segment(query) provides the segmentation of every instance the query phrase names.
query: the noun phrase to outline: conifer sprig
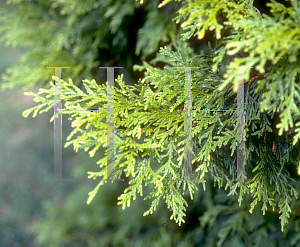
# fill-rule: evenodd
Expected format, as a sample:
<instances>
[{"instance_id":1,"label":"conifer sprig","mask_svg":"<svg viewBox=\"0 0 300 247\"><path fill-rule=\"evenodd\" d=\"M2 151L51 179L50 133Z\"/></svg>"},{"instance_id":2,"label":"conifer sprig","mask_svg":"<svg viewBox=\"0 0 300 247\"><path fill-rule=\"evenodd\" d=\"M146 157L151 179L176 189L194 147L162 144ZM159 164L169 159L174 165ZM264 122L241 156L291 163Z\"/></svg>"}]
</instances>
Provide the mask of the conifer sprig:
<instances>
[{"instance_id":1,"label":"conifer sprig","mask_svg":"<svg viewBox=\"0 0 300 247\"><path fill-rule=\"evenodd\" d=\"M211 45L209 55L197 54L188 46L186 41L181 41L161 48L155 60L165 63L164 69L155 68L146 62L134 68L141 70L146 70L145 77L134 86L127 86L120 75L116 81L120 88L115 88L115 148L119 149L115 163L117 178L124 174L131 178L130 185L119 198L119 203L125 208L135 199L137 193L143 194L143 182L154 185L154 190L144 199L153 199L151 207L144 215L155 212L160 199L164 199L177 225L183 223L187 204L184 195L187 187L192 199L197 184L202 183L204 190L206 173L210 170L215 182L221 187L225 181L225 189L229 188L229 195L237 195L240 207L245 194L250 194L253 200L250 206L250 213L260 201L263 213L268 210L268 205L273 208L277 205L279 209L282 231L287 223L291 213L290 202L293 197L298 199L298 193L294 187L291 168L299 164L299 154L295 153L300 136L300 123L293 124L300 118L299 54L300 50L299 19L296 14L300 12L299 6L295 0L291 1L293 7L287 8L274 1L270 4L274 17L261 16L257 9L253 7L253 1L223 0L218 2L197 0L184 2L175 21L186 20L183 24L188 31L182 37L186 40L196 33L201 39L207 30L215 30L216 39L220 39L212 49ZM74 131L69 135L68 140L78 131L82 134L65 144L73 144L75 150L82 148L93 156L100 146L107 147L105 119L108 113L104 111L89 113L72 113ZM235 69L239 66L245 66L245 96L245 161L248 175L252 177L251 181L234 181L236 166L236 135L237 115L235 111L223 113L210 111L214 109L235 109L236 105L237 73ZM183 164L184 154L184 113L185 93L184 89L185 77L184 70L176 67L201 67L192 71L192 101L193 109L201 109L193 112L193 160L195 180L183 181L185 176ZM62 98L70 109L84 109L95 106L106 110L106 86L98 86L95 81L85 80L86 94L70 82L63 82L62 91ZM42 90L37 94L31 94L37 102L43 103L24 112L24 116L28 116L34 110L34 115L49 110L55 103L48 98L54 95L53 84L50 90ZM280 115L279 135L285 130L298 132L293 138L293 143L275 137L271 123L277 110L283 110ZM105 157L97 162L102 169L98 172L89 172L89 178L104 178L107 158ZM88 204L93 199L99 188L106 182L102 180L89 195ZM232 30L229 37L223 38L221 30L230 26ZM160 166L156 171L150 162L151 157L160 162ZM231 228L229 224L223 231L220 245ZM220 23L220 12L226 15L228 22ZM232 216L230 220L238 223L236 216ZM47 97L40 97L40 93L47 93ZM161 7L171 1L162 2ZM269 34L277 32L275 38ZM232 90L230 82L235 82ZM261 73L252 75L255 70ZM86 123L86 130L81 129ZM44 110L40 109L45 106L49 106Z\"/></svg>"}]
</instances>

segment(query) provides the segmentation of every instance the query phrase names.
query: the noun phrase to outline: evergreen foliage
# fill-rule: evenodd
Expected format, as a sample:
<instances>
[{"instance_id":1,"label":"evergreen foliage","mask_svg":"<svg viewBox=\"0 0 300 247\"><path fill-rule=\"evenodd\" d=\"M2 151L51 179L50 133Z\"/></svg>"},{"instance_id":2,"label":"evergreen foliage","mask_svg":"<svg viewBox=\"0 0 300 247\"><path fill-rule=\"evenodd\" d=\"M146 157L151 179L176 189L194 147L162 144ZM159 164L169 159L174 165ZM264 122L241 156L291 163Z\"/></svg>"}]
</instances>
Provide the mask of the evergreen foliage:
<instances>
[{"instance_id":1,"label":"evergreen foliage","mask_svg":"<svg viewBox=\"0 0 300 247\"><path fill-rule=\"evenodd\" d=\"M152 188L144 199L151 199L151 206L143 215L152 214L159 206L159 201L164 200L171 212L171 217L179 226L185 222L186 210L201 182L203 189L209 188L209 192L200 192L201 205L207 209L200 218L201 228L191 231L186 237L190 243L208 246L290 246L300 246L299 231L298 175L296 171L300 164L299 80L300 6L296 0L291 0L289 7L272 0L269 6L273 15L268 17L253 6L253 1L225 0L220 1L206 0L180 1L180 7L174 20L185 30L180 41L175 26L166 21L157 21L158 11L154 10L148 15L149 21L139 30L136 52L144 51L144 57L155 51L161 42L173 41L161 48L153 61L134 66L136 71L146 71L143 78L134 85L129 85L122 75L115 80L115 119L116 177L121 178L124 173L129 180L129 185L118 199L123 208L131 206L131 201L136 199L137 193L144 197L144 190ZM201 67L192 71L192 93L193 109L234 109L236 105L237 77L237 66L245 66L245 126L246 172L250 181L234 181L236 174L236 133L237 113L232 111L220 112L201 111L193 112L193 164L194 180L186 182L183 164L184 142L184 130L185 74L183 69L178 67ZM72 113L70 117L73 129L65 146L73 145L75 150L83 149L93 157L99 148L107 146L107 136L106 111L96 111L88 113ZM84 78L85 91L76 86L71 79L62 82L61 98L68 110L102 109L107 107L106 85L98 85L95 80L85 79L91 76L74 67L79 66L76 60L61 58L64 63L69 60L73 75L68 77ZM122 2L99 1L103 5L107 2L106 17L111 18L108 32L117 33L123 16L132 12L131 8L141 3L135 2L122 7L127 10L119 11ZM40 90L38 94L29 93L39 105L24 112L26 118L32 111L34 116L53 108L55 89L52 82L50 88ZM200 53L195 52L188 42L192 35L202 39L208 30L215 31L216 43ZM63 1L62 13L69 13L67 23L80 23L80 16L94 11L80 7L79 3ZM260 208L267 216L273 211L278 213L282 230L286 239L279 237L274 221L261 217ZM88 173L90 178L97 179L105 178L107 158L103 157L97 162L101 171ZM78 49L86 49L93 54L91 47L96 49L105 37L100 35L95 45L83 40ZM214 189L208 170L212 176L214 183L220 189L224 184L229 193L216 192L215 198L208 198ZM177 6L172 0L164 0L159 6L167 12ZM94 62L96 58L91 56L85 60L87 73L98 65ZM87 203L91 202L106 181L101 180L89 196ZM60 45L57 51L73 47L76 52L76 41L67 46ZM159 62L165 64L163 69L154 65ZM55 2L50 7L55 9L59 2ZM83 51L76 57L83 59ZM159 161L159 166L155 166L154 160ZM191 237L199 236L198 241ZM43 79L47 75L43 70ZM154 30L162 30L159 34Z\"/></svg>"},{"instance_id":2,"label":"evergreen foliage","mask_svg":"<svg viewBox=\"0 0 300 247\"><path fill-rule=\"evenodd\" d=\"M190 30L183 35L184 41L196 34L202 39L206 29L216 30L216 38L220 40L222 27L226 26L232 29L231 35L219 41L214 49L210 47L212 55L195 55L192 49L188 47L185 41L179 42L174 46L176 52L172 51L170 45L160 49L160 54L154 60L166 63L165 69L154 68L146 62L141 66L136 66L137 69L147 69L144 79L134 86L127 86L120 75L116 81L121 88L115 88L115 126L117 155L115 164L118 179L124 171L127 177L131 176L130 185L119 198L119 202L123 207L131 205L131 199L135 200L136 194L143 195L143 182L152 184L156 187L145 199L153 199L150 209L143 214L153 213L162 198L172 212L172 218L180 225L184 220L187 203L183 196L187 188L192 200L197 184L201 182L205 190L205 173L210 169L219 187L226 181L226 188L230 189L229 195L237 194L240 206L245 194L251 193L253 200L250 210L251 213L259 200L263 202L262 210L264 214L269 204L272 208L279 207L282 229L287 224L291 210L289 203L293 197L297 199L298 193L287 170L289 166L296 166L299 161L299 148L293 147L298 141L300 134L293 135L293 142L274 140L273 131L268 116L272 118L277 110L284 110L280 115L279 134L292 128L299 117L299 72L298 61L300 33L298 15L300 10L297 1L291 1L292 7L288 8L273 1L270 5L273 17L261 16L251 1L223 1L219 2L199 1L184 1L175 21L185 20L181 26ZM184 122L184 71L176 66L199 67L192 75L192 89L193 109L222 109L229 104L234 109L233 92L228 85L231 81L237 81L236 68L229 67L245 66L245 80L250 81L250 68L254 66L257 71L264 74L263 79L248 83L246 89L246 144L247 168L251 169L254 175L251 181L232 181L229 175L234 176L236 161L234 154L236 147L236 124L237 118L235 113L228 113L225 122L223 114L202 111L192 114L197 125L193 130L194 153L195 157L193 162L197 164L198 180L192 181L174 181L184 178L183 166ZM103 121L107 112L94 112L72 114L74 130L68 139L80 130L81 135L67 144L73 144L75 149L82 148L93 156L99 147L106 144L106 125ZM62 98L68 109L81 110L93 107L106 108L106 87L97 85L95 81L84 80L87 93L78 90L70 79L62 84ZM48 90L43 90L39 92L48 94L46 98L34 94L30 94L43 103L23 113L25 117L34 109L34 115L46 104L48 110L54 106L54 102L46 99L54 95L54 87ZM98 163L103 170L96 172L89 172L89 178L105 177L107 158L102 158ZM234 57L224 75L216 72L219 65L227 65L223 61L228 54ZM89 204L102 184L106 183L102 180L90 194ZM160 162L161 166L155 171L150 162L151 157ZM228 20L220 24L217 16L221 10ZM269 145L272 141L276 143L277 153ZM275 193L280 196L279 202L275 202ZM236 56L241 51L248 56ZM256 153L259 158L257 162L253 162ZM254 136L258 137L259 146L254 140ZM270 36L276 29L276 37ZM86 131L80 128L86 123ZM271 65L267 66L267 61L272 61ZM226 124L231 127L224 130ZM77 102L86 103L79 106ZM300 130L294 128L292 133ZM264 144L264 134L267 138ZM165 1L160 7L169 2Z\"/></svg>"},{"instance_id":3,"label":"evergreen foliage","mask_svg":"<svg viewBox=\"0 0 300 247\"><path fill-rule=\"evenodd\" d=\"M24 52L18 65L8 69L2 78L4 82L1 86L2 90L8 89L17 86L21 86L23 91L35 85L49 88L49 79L53 74L53 70L44 68L48 66L72 67L62 70L63 77L74 78L75 85L80 85L83 79L96 79L100 81L105 80L107 74L99 70L98 66L110 66L114 65L126 67L125 73L129 80L133 80L132 71L132 66L141 60L141 56L145 57L150 55L157 50L158 46L167 42L174 41L178 31L173 20L176 5L171 6L162 11L157 10L158 0L154 0L142 5L134 0L113 0L63 1L57 0L53 1L47 0L12 0L0 9L0 41L9 46L22 48ZM151 38L147 35L151 34Z\"/></svg>"}]
</instances>

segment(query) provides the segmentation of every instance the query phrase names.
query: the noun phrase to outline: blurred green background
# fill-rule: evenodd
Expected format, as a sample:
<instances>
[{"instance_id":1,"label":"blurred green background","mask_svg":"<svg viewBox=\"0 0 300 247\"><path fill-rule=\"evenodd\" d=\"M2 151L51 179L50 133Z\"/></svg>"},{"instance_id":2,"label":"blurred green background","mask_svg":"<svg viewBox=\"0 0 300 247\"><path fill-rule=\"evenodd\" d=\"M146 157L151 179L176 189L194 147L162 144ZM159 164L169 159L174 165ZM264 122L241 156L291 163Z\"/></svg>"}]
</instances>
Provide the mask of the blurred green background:
<instances>
[{"instance_id":1,"label":"blurred green background","mask_svg":"<svg viewBox=\"0 0 300 247\"><path fill-rule=\"evenodd\" d=\"M22 116L22 112L36 104L31 97L22 94L16 89L0 92L0 102L1 120L0 139L2 140L0 144L0 199L1 203L0 212L0 246L35 246L33 243L33 236L30 232L30 227L36 218L41 217L42 209L42 202L46 200L62 203L69 190L77 183L75 178L73 182L46 182L45 179L53 177L54 153L54 124L49 122L51 116L51 112L40 115L35 118L29 117L26 119ZM80 153L76 154L71 147L63 149L63 159L64 177L71 177L71 171L76 163L75 160L80 159L80 156L85 156L84 160L90 160L85 153ZM1 46L0 51L1 56L0 61L0 72L1 74L10 66L17 62L22 51L18 50L14 50ZM70 124L66 117L63 120L63 140L65 140L68 132L70 131ZM39 88L33 88L31 91L37 92Z\"/></svg>"}]
</instances>

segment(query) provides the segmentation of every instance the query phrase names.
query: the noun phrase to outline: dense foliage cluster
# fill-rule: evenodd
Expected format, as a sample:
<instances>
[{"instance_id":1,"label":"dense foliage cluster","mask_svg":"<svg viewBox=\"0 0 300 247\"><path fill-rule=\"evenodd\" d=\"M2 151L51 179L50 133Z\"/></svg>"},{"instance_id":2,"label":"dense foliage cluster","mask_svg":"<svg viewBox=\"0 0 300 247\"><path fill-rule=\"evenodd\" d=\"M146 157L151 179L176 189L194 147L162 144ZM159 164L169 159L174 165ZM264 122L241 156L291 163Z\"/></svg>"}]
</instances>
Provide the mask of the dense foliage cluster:
<instances>
[{"instance_id":1,"label":"dense foliage cluster","mask_svg":"<svg viewBox=\"0 0 300 247\"><path fill-rule=\"evenodd\" d=\"M216 204L206 197L205 207L209 208L200 219L202 228L216 226L209 234L213 240L201 239L209 246L210 241L217 241L218 247L226 243L230 233L237 233L230 246L262 246L268 233L273 231L272 223L262 220L255 209L259 206L263 213L272 211L280 214L281 230L299 231L298 206L298 175L300 156L300 108L299 62L300 44L300 6L297 0L291 0L288 7L273 0L269 4L272 16L262 14L253 5L253 0L224 0L220 1L206 0L180 1L165 0L157 6L174 17L173 21L180 24L184 31L178 31L175 24L158 20L159 10L154 10L148 15L149 21L138 32L137 53L144 51L143 64L134 66L135 71L145 71L144 76L131 86L121 75L115 81L114 109L115 145L116 150L115 171L116 178L128 177L129 185L118 198L120 206L129 207L138 194L144 196L145 185L152 189L144 199L152 199L151 206L143 215L153 214L162 198L172 213L170 219L174 219L179 226L185 222L186 211L200 183L205 191L211 173L215 185L229 189L228 195L239 196L235 202L220 193L215 199L224 205ZM82 22L82 30L86 30L85 25L98 29L92 43L84 43L84 36L73 34L69 37L57 38L58 51L65 49L73 51L70 55L82 59L85 53L87 67L80 69L75 59L63 60L74 64L74 76L86 76L83 82L84 89L76 86L71 79L62 81L61 97L65 109L73 110L96 109L107 109L107 85L90 80L84 72L96 67L94 49L98 49L103 37L104 24L93 19L99 13L94 13L100 5L108 6L111 1L90 1L93 9L84 7L79 12L79 3L64 1L60 11L66 14L68 25L78 25L81 20L74 15L67 15L71 11L80 15L89 14L96 23ZM93 157L100 147L107 147L107 111L71 113L72 131L65 146L73 144L75 150L84 149ZM238 78L237 67L245 67L245 148L247 181L236 179L236 136L237 112L228 110L236 108ZM193 168L194 180L184 180L184 136L185 75L183 67L200 67L192 69L193 143ZM138 2L131 1L121 6L121 0L107 8L104 16L110 20L108 33L115 33L114 42L119 45L123 29L119 29L123 15L131 13ZM23 115L27 117L32 111L34 115L53 109L54 103L55 87L51 81L51 87L35 93L29 93L39 105L25 111ZM89 195L88 204L93 200L101 186L105 184L107 157L103 157L97 162L101 171L88 172L90 178L101 180ZM192 35L202 39L208 30L215 32L213 44L198 52L188 43ZM155 51L161 42L165 42L151 62L144 60L146 56ZM285 243L299 244L299 238L292 234ZM217 227L221 213L226 218L219 233ZM54 1L50 8L55 12L58 2ZM208 111L200 109L220 109L226 112ZM176 17L172 12L177 5L178 9ZM275 235L273 243L281 244ZM157 63L164 64L162 68L154 65ZM76 43L80 37L83 43ZM187 190L191 200L186 198ZM293 221L288 222L292 214Z\"/></svg>"},{"instance_id":2,"label":"dense foliage cluster","mask_svg":"<svg viewBox=\"0 0 300 247\"><path fill-rule=\"evenodd\" d=\"M153 213L162 197L173 212L172 218L180 225L183 220L184 213L187 203L182 195L187 187L192 199L196 183L202 182L205 190L205 174L209 167L220 186L225 178L231 194L236 193L238 187L240 204L244 194L251 193L254 199L251 205L250 213L259 200L263 201L263 213L267 208L267 204L275 208L275 192L281 196L278 205L281 213L282 227L286 224L289 217L291 195L297 198L298 193L293 186L287 171L287 165L295 165L299 157L293 153L293 145L289 142L275 142L277 154L270 147L271 136L263 137L268 132L273 131L267 115L272 117L277 110L283 110L280 116L279 135L293 127L295 121L299 116L299 94L297 56L300 46L296 44L300 37L300 33L295 31L283 40L268 36L276 28L276 35L286 36L287 30L299 30L299 21L296 13L298 6L295 1L292 8L287 8L273 1L270 5L274 13L274 18L262 17L252 3L246 1L242 4L232 1L222 1L218 3L197 1L185 3L175 20L186 19L182 25L190 30L183 35L184 41L196 32L201 39L207 28L216 30L216 38L220 40L222 25L227 25L234 29L229 37L217 45L212 55L195 55L184 42L179 42L175 52L171 52L170 47L161 48L158 60L170 64L163 69L157 69L146 63L138 68L147 70L146 77L133 87L126 85L120 76L116 81L120 88L115 88L115 126L117 155L115 163L118 179L124 171L127 177L132 176L129 186L119 198L120 204L129 206L131 199L135 199L137 193L143 194L143 184L154 183L155 189L146 198L155 198L150 208L145 214ZM232 175L236 165L236 159L233 155L236 149L236 124L237 118L234 112L222 122L222 115L201 110L194 114L194 120L197 125L192 131L196 150L194 162L198 163L196 171L201 171L197 181L174 181L179 178L183 179L183 162L184 86L184 72L175 66L198 67L192 75L193 101L193 109L223 109L225 102L233 98L227 83L237 80L236 66L245 66L245 80L250 80L250 69L254 66L261 73L266 73L263 78L259 83L248 83L246 90L246 117L247 162L255 174L252 181L239 181L235 184L229 177L228 172ZM106 112L99 113L77 113L72 116L79 115L73 123L74 130L69 137L78 131L83 134L71 141L76 149L83 147L86 151L94 147L90 152L91 157L98 148L106 143L106 125L102 120L106 118ZM106 86L97 86L95 81L85 81L86 94L75 88L71 80L63 83L62 100L66 103L65 108L75 110L85 109L95 106L104 109L106 101ZM236 55L241 50L248 53L246 57L234 57L224 75L217 75L218 65L223 63L225 54ZM105 177L107 160L104 158L98 162L101 172L90 172L90 178ZM36 107L36 112L47 103L49 109L54 106L54 102L38 96L35 100L44 103ZM229 20L220 24L217 19L217 11L222 11ZM160 161L161 166L155 171L151 165L150 158ZM95 190L90 192L89 203L101 185L106 182L101 181ZM47 99L55 94L52 88L41 92L48 93ZM271 60L272 64L267 71L265 67L267 60ZM296 134L293 140L294 146L298 141L300 134ZM253 136L258 136L259 145L254 145ZM256 153L260 157L256 164L252 161ZM80 128L86 123L86 131ZM229 142L230 152L225 148ZM79 106L78 101L87 103ZM289 14L284 19L281 14ZM234 128L224 128L226 124Z\"/></svg>"}]
</instances>

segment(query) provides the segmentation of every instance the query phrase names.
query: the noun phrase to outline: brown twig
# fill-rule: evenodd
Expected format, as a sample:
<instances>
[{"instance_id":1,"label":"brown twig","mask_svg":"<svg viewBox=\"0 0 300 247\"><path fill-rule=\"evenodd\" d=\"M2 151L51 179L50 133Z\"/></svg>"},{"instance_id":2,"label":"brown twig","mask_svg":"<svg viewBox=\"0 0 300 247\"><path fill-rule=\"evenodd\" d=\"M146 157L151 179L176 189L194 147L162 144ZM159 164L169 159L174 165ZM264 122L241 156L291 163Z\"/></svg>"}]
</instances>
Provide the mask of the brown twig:
<instances>
[{"instance_id":1,"label":"brown twig","mask_svg":"<svg viewBox=\"0 0 300 247\"><path fill-rule=\"evenodd\" d=\"M255 80L259 78L262 78L266 75L264 74L259 74L251 78L249 79L251 80L246 81L245 84L247 83L251 83L250 84ZM233 84L231 87L231 91L233 88ZM233 81L232 84L234 83Z\"/></svg>"},{"instance_id":2,"label":"brown twig","mask_svg":"<svg viewBox=\"0 0 300 247\"><path fill-rule=\"evenodd\" d=\"M275 213L279 214L280 212L280 210L276 208L273 210L273 208L267 208L266 212L267 211L268 212ZM300 211L298 208L297 212L292 212L291 215L298 216L300 216Z\"/></svg>"}]
</instances>

